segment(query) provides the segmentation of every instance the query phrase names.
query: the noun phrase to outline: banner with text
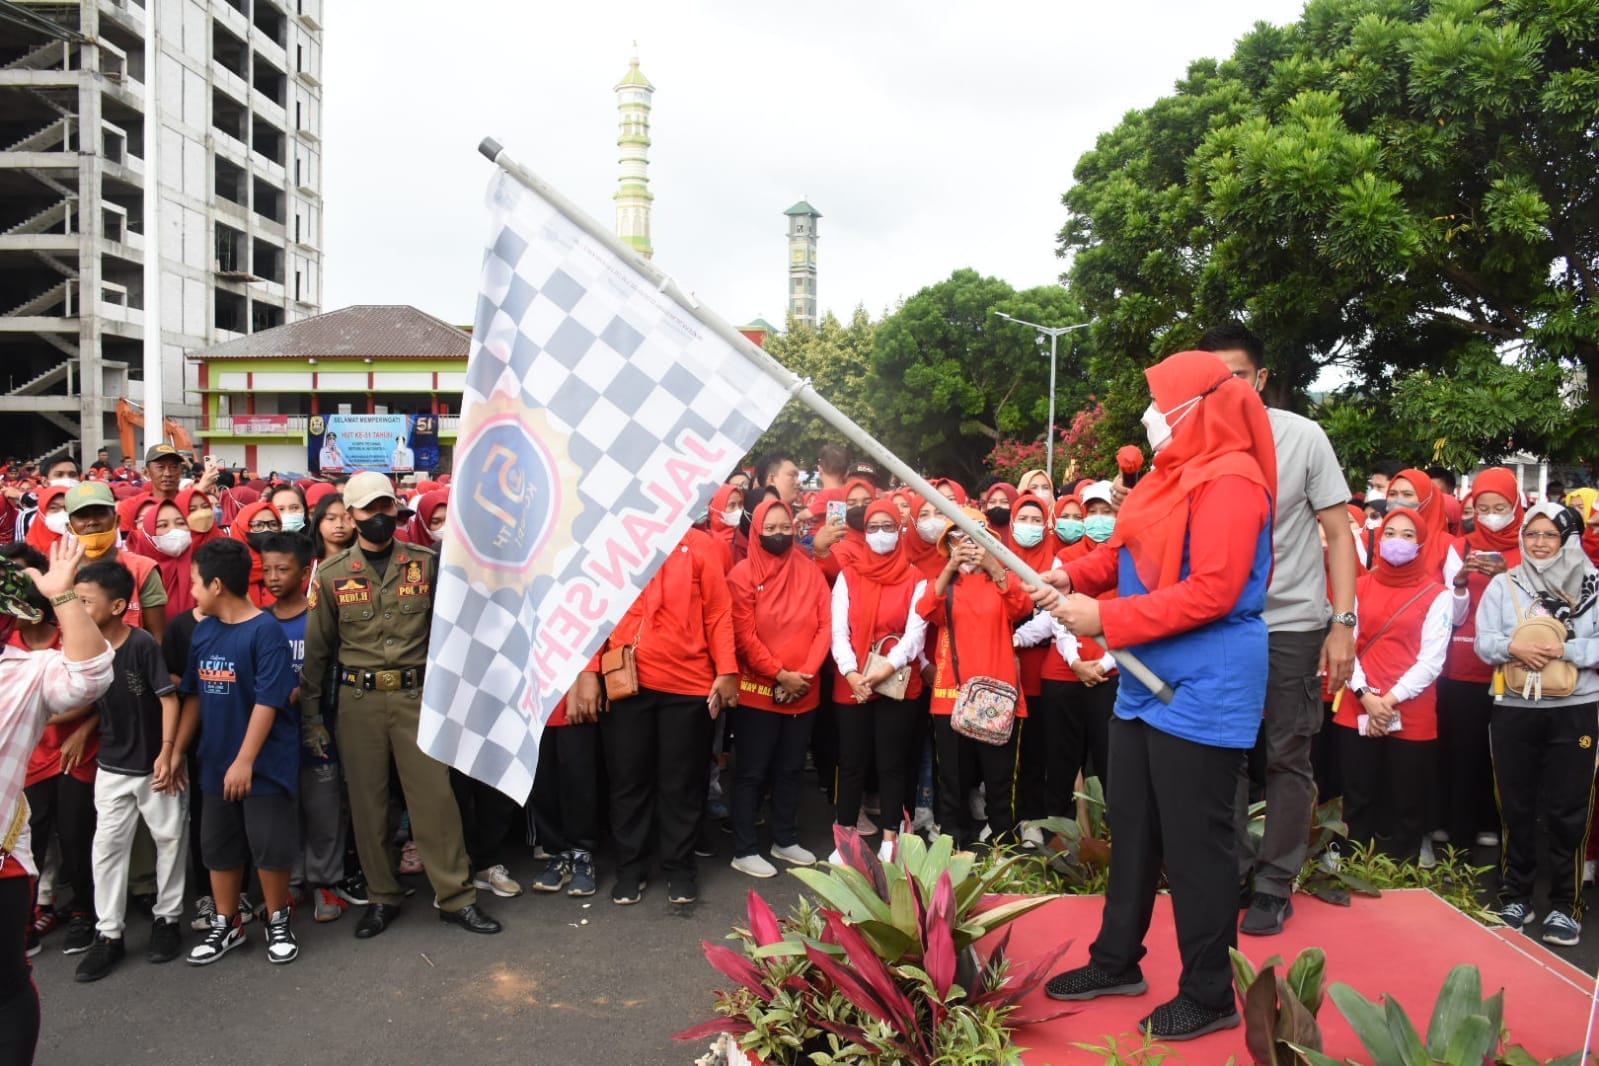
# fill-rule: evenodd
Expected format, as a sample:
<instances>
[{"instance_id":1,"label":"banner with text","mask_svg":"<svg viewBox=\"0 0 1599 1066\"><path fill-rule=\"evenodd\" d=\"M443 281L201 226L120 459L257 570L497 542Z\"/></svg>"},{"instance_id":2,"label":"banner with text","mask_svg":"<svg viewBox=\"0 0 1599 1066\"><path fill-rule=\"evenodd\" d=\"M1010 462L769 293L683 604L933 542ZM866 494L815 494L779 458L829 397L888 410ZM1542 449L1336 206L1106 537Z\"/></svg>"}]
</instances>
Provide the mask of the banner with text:
<instances>
[{"instance_id":1,"label":"banner with text","mask_svg":"<svg viewBox=\"0 0 1599 1066\"><path fill-rule=\"evenodd\" d=\"M307 426L308 462L310 472L324 474L348 474L364 470L396 474L433 471L439 467L437 434L438 420L434 415L382 414L309 415Z\"/></svg>"},{"instance_id":2,"label":"banner with text","mask_svg":"<svg viewBox=\"0 0 1599 1066\"><path fill-rule=\"evenodd\" d=\"M487 193L493 224L482 273L433 621L419 733L422 750L521 801L531 790L542 723L739 459L752 446L786 402L787 392L736 348L679 306L622 258L513 176L499 171Z\"/></svg>"}]
</instances>

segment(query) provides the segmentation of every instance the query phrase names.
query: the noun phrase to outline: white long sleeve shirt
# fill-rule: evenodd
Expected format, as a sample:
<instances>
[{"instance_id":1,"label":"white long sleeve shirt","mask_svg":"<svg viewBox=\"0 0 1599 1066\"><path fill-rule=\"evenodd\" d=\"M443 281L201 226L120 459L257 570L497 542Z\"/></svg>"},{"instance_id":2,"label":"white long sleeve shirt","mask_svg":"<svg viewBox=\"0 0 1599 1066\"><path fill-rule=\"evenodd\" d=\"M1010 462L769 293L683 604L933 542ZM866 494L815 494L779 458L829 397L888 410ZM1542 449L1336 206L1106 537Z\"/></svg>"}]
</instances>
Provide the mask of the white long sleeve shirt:
<instances>
[{"instance_id":1,"label":"white long sleeve shirt","mask_svg":"<svg viewBox=\"0 0 1599 1066\"><path fill-rule=\"evenodd\" d=\"M1017 628L1013 635L1013 645L1018 648L1031 647L1051 640L1057 652L1069 667L1080 658L1080 641L1048 612L1039 612L1030 620ZM1105 671L1109 672L1117 670L1116 661L1107 651L1098 662Z\"/></svg>"},{"instance_id":2,"label":"white long sleeve shirt","mask_svg":"<svg viewBox=\"0 0 1599 1066\"><path fill-rule=\"evenodd\" d=\"M1438 679L1444 668L1453 628L1464 620L1464 611L1446 588L1440 591L1429 606L1422 626L1422 642L1415 664L1405 671L1390 690L1402 702L1414 699ZM1350 687L1357 690L1367 688L1363 667L1358 656L1353 667Z\"/></svg>"},{"instance_id":3,"label":"white long sleeve shirt","mask_svg":"<svg viewBox=\"0 0 1599 1066\"><path fill-rule=\"evenodd\" d=\"M841 573L834 586L832 601L832 654L840 676L861 669L853 646L849 610L850 600L847 582ZM909 612L903 627L901 638L885 655L896 671L913 662L921 661L926 637L926 622L914 608L924 594L928 582L924 580L917 583L911 598Z\"/></svg>"}]
</instances>

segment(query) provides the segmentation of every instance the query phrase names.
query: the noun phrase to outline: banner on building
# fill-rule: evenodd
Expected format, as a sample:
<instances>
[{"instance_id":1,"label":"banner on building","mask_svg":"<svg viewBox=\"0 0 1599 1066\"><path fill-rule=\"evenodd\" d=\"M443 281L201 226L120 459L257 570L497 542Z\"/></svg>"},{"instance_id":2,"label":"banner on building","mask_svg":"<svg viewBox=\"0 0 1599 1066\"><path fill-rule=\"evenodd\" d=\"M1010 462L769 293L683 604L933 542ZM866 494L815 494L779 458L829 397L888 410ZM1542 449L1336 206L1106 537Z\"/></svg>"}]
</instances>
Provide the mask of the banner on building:
<instances>
[{"instance_id":1,"label":"banner on building","mask_svg":"<svg viewBox=\"0 0 1599 1066\"><path fill-rule=\"evenodd\" d=\"M496 171L486 199L494 220L483 267L437 588L419 734L422 750L521 801L532 788L540 732L551 711L727 475L784 406L788 393L751 360L644 277L617 248L508 173Z\"/></svg>"},{"instance_id":2,"label":"banner on building","mask_svg":"<svg viewBox=\"0 0 1599 1066\"><path fill-rule=\"evenodd\" d=\"M438 418L431 415L383 414L309 415L307 425L308 465L311 472L322 474L348 474L364 470L396 474L433 471L439 467Z\"/></svg>"},{"instance_id":3,"label":"banner on building","mask_svg":"<svg viewBox=\"0 0 1599 1066\"><path fill-rule=\"evenodd\" d=\"M231 417L230 431L233 436L284 435L290 433L290 415L235 415Z\"/></svg>"}]
</instances>

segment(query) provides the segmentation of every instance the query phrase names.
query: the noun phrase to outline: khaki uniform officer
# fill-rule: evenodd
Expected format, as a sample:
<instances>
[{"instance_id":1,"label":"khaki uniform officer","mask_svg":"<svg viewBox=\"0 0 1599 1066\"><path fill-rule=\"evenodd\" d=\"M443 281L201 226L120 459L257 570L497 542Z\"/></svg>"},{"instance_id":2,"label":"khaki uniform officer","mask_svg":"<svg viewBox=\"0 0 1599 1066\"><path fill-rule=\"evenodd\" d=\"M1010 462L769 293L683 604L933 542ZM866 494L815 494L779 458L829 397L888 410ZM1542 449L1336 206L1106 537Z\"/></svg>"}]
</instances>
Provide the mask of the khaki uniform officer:
<instances>
[{"instance_id":1,"label":"khaki uniform officer","mask_svg":"<svg viewBox=\"0 0 1599 1066\"><path fill-rule=\"evenodd\" d=\"M331 666L339 692L337 720L338 746L348 786L355 839L372 900L356 929L357 939L378 936L398 914L402 894L388 846L389 762L392 754L404 790L414 837L436 896L440 919L479 933L499 933L501 926L478 908L469 875L461 821L445 765L422 753L416 740L437 569L437 554L430 548L394 541L398 505L388 477L369 471L353 475L342 492L359 532L355 545L322 563L311 591L301 691L306 746L319 751L329 739L321 717L323 683Z\"/></svg>"}]
</instances>

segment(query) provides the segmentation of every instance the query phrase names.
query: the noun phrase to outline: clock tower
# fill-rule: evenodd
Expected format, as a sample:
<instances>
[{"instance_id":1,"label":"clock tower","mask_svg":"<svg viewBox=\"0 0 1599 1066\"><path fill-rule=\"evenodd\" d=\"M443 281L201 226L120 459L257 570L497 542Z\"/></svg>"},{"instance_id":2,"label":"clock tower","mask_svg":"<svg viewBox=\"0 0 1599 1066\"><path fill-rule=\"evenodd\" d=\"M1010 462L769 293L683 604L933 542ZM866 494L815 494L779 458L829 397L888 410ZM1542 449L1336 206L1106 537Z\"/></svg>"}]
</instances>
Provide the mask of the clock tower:
<instances>
[{"instance_id":1,"label":"clock tower","mask_svg":"<svg viewBox=\"0 0 1599 1066\"><path fill-rule=\"evenodd\" d=\"M653 195L648 189L647 158L650 144L649 119L654 87L641 72L636 47L628 71L614 89L618 96L620 168L619 185L614 197L616 214L615 233L646 259L652 258L650 217Z\"/></svg>"},{"instance_id":2,"label":"clock tower","mask_svg":"<svg viewBox=\"0 0 1599 1066\"><path fill-rule=\"evenodd\" d=\"M815 327L818 319L816 280L817 221L822 215L803 199L784 212L788 220L789 278L788 303L789 314L797 323Z\"/></svg>"}]
</instances>

